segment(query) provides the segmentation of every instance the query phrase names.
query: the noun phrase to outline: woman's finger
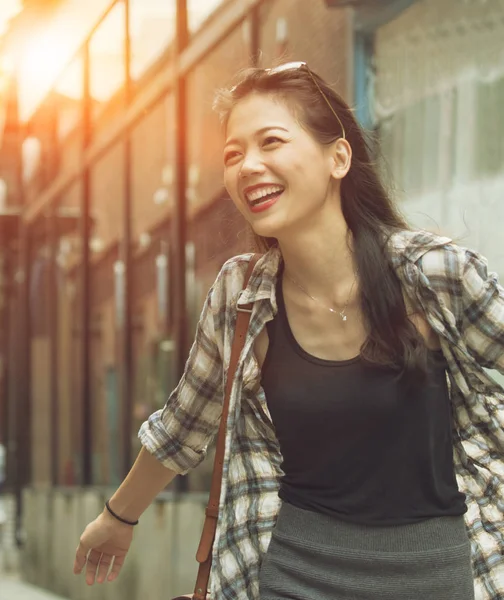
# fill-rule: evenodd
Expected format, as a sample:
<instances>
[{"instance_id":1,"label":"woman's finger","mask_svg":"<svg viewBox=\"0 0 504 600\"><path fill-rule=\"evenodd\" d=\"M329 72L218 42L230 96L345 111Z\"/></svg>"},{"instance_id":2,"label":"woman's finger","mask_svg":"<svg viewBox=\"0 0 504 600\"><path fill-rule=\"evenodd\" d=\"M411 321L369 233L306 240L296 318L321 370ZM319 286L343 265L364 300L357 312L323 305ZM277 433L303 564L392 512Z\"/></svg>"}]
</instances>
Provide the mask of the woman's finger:
<instances>
[{"instance_id":1,"label":"woman's finger","mask_svg":"<svg viewBox=\"0 0 504 600\"><path fill-rule=\"evenodd\" d=\"M89 549L80 542L78 547L76 553L73 570L74 574L80 574L84 566L85 566Z\"/></svg>"},{"instance_id":2,"label":"woman's finger","mask_svg":"<svg viewBox=\"0 0 504 600\"><path fill-rule=\"evenodd\" d=\"M119 557L115 556L112 567L108 576L108 581L111 582L115 580L118 576L121 570L125 560L125 556L123 556Z\"/></svg>"},{"instance_id":3,"label":"woman's finger","mask_svg":"<svg viewBox=\"0 0 504 600\"><path fill-rule=\"evenodd\" d=\"M109 570L113 560L113 555L103 553L101 556L98 569L97 576L97 582L102 583L106 580Z\"/></svg>"},{"instance_id":4,"label":"woman's finger","mask_svg":"<svg viewBox=\"0 0 504 600\"><path fill-rule=\"evenodd\" d=\"M86 575L86 583L89 585L93 585L95 581L97 569L100 562L101 552L95 550L91 550L87 558Z\"/></svg>"}]
</instances>

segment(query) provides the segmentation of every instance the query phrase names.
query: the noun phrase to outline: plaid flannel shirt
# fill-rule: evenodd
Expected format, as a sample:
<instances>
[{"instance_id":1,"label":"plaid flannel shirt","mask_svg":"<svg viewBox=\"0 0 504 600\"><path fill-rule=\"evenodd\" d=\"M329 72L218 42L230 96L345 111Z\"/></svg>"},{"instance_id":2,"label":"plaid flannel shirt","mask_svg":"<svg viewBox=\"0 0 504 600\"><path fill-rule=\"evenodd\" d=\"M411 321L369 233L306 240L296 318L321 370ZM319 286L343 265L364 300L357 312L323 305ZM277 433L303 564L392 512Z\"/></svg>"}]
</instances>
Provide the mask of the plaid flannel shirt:
<instances>
[{"instance_id":1,"label":"plaid flannel shirt","mask_svg":"<svg viewBox=\"0 0 504 600\"><path fill-rule=\"evenodd\" d=\"M213 563L210 589L213 600L258 600L258 575L262 557L267 549L280 505L278 495L281 455L260 380L260 370L254 354L253 344L259 333L277 312L275 288L281 257L279 249L272 249L258 261L246 290L241 290L250 255L235 256L224 265L207 297L183 377L169 398L164 409L153 414L142 426L139 433L142 444L168 468L182 475L200 463L217 431L236 318L236 304L254 303L248 334L239 362L231 395L218 526L213 549ZM468 509L465 518L472 549L474 581L476 600L504 600L504 392L485 371L484 367L504 371L504 290L499 286L496 276L488 273L485 258L430 233L405 231L391 235L387 243L392 263L406 295L421 308L434 331L438 333L447 363L453 414L454 461L459 488L465 494Z\"/></svg>"}]
</instances>

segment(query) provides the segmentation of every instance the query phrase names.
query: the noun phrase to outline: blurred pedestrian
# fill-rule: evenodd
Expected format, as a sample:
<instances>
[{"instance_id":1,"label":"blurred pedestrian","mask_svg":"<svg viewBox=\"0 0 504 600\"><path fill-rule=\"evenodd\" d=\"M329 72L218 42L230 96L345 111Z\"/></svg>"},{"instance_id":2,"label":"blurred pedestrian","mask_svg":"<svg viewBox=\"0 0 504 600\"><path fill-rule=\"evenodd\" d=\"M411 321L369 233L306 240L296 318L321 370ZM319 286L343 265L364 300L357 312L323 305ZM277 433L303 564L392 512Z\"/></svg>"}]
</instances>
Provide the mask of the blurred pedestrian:
<instances>
[{"instance_id":1,"label":"blurred pedestrian","mask_svg":"<svg viewBox=\"0 0 504 600\"><path fill-rule=\"evenodd\" d=\"M348 105L304 63L292 63L271 69L253 69L243 74L234 87L219 94L217 105L225 125L224 176L228 193L255 233L263 253L244 292L240 291L251 254L232 258L223 267L207 297L185 373L163 410L154 413L139 431L143 448L132 470L99 517L82 533L74 572L85 570L88 583L104 580L115 556L109 580L117 578L130 544L134 524L159 491L178 474L184 474L201 462L218 426L237 307L253 303L251 322L232 390L218 528L214 542L211 593L213 600L233 599L374 600L497 600L504 597L503 509L504 391L485 373L484 366L504 371L504 292L480 255L443 237L409 228L381 184L374 156Z\"/></svg>"}]
</instances>

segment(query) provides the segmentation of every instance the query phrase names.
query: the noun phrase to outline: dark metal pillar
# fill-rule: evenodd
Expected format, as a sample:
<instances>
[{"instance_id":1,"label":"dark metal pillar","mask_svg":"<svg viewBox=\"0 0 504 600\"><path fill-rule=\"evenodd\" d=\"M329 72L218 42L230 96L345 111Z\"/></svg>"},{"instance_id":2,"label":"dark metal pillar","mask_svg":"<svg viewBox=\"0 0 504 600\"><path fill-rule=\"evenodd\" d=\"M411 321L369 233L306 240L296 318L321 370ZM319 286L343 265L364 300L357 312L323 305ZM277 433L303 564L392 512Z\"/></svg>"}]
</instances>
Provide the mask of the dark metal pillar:
<instances>
[{"instance_id":1,"label":"dark metal pillar","mask_svg":"<svg viewBox=\"0 0 504 600\"><path fill-rule=\"evenodd\" d=\"M53 486L57 486L59 482L59 404L58 371L58 277L57 265L58 237L57 207L54 202L47 220L47 240L49 252L48 303L48 319L50 347L49 374L50 378L51 426L51 479Z\"/></svg>"},{"instance_id":2,"label":"dark metal pillar","mask_svg":"<svg viewBox=\"0 0 504 600\"><path fill-rule=\"evenodd\" d=\"M0 352L2 360L0 379L1 386L0 391L0 443L4 445L6 465L5 473L6 477L6 486L10 487L12 483L10 464L11 435L10 428L10 404L9 400L10 334L10 282L9 263L10 241L5 220L0 221L0 342ZM0 492L5 489L0 480Z\"/></svg>"},{"instance_id":3,"label":"dark metal pillar","mask_svg":"<svg viewBox=\"0 0 504 600\"><path fill-rule=\"evenodd\" d=\"M17 240L17 249L10 266L12 284L9 293L9 315L13 319L9 326L9 350L13 355L9 361L9 404L8 415L10 432L9 437L8 455L10 480L16 499L15 536L19 546L22 542L22 516L23 512L22 495L23 487L31 482L31 458L32 454L31 437L32 418L30 389L31 369L31 328L29 288L30 276L30 227L21 217L14 225L13 237ZM13 102L11 118L15 128L15 141L14 145L15 161L15 191L12 198L19 209L24 208L24 186L22 168L22 147L25 133L20 121L18 107L18 84L16 79L13 84Z\"/></svg>"},{"instance_id":4,"label":"dark metal pillar","mask_svg":"<svg viewBox=\"0 0 504 600\"><path fill-rule=\"evenodd\" d=\"M82 485L92 485L92 414L90 382L90 253L89 249L90 231L90 178L89 167L84 167L82 174L81 202L80 219L81 258L80 271L80 290L81 294L80 315L81 350L80 357L80 371L82 422ZM89 144L91 136L90 68L89 41L84 48L84 70L82 134L82 155Z\"/></svg>"},{"instance_id":5,"label":"dark metal pillar","mask_svg":"<svg viewBox=\"0 0 504 600\"><path fill-rule=\"evenodd\" d=\"M16 363L16 338L19 333L16 329L16 320L12 318L17 301L16 295L17 291L14 279L15 265L17 258L14 254L12 241L6 249L3 274L4 280L4 287L3 291L5 302L2 325L4 332L4 385L3 390L5 403L4 408L4 436L7 453L6 457L7 463L7 484L10 491L15 491L15 484L18 477L17 436L16 394L15 394L17 374L13 367ZM15 236L17 240L19 223L15 227Z\"/></svg>"},{"instance_id":6,"label":"dark metal pillar","mask_svg":"<svg viewBox=\"0 0 504 600\"><path fill-rule=\"evenodd\" d=\"M185 274L186 269L185 252L187 233L186 213L187 159L187 90L186 76L178 72L175 87L175 127L176 137L175 160L175 177L176 181L175 196L175 209L173 217L173 285L171 286L174 311L174 319L173 326L175 346L175 374L177 378L182 375L188 350L188 328L187 323ZM177 60L187 46L189 37L188 30L188 23L187 4L186 0L177 0L176 33L176 42Z\"/></svg>"},{"instance_id":7,"label":"dark metal pillar","mask_svg":"<svg viewBox=\"0 0 504 600\"><path fill-rule=\"evenodd\" d=\"M31 433L32 427L31 392L30 388L31 370L31 333L30 290L31 267L30 252L30 226L21 220L19 236L19 268L17 273L19 308L17 322L18 342L17 349L18 363L16 389L17 402L16 421L16 451L18 471L15 484L17 501L16 522L16 536L18 543L23 543L20 536L22 523L22 491L24 487L30 485L32 477L32 444Z\"/></svg>"},{"instance_id":8,"label":"dark metal pillar","mask_svg":"<svg viewBox=\"0 0 504 600\"><path fill-rule=\"evenodd\" d=\"M133 268L131 246L132 229L131 224L132 206L131 169L132 164L131 145L131 131L126 131L124 142L124 178L123 201L123 231L121 249L121 257L124 267L124 311L121 335L121 375L123 434L123 460L122 469L124 477L132 466L132 424L133 402L133 360L131 308L132 304L132 272ZM130 70L131 52L130 29L130 0L125 0L125 17L124 26L125 30L124 45L125 82L124 87L125 104L129 105L131 98L131 75Z\"/></svg>"},{"instance_id":9,"label":"dark metal pillar","mask_svg":"<svg viewBox=\"0 0 504 600\"><path fill-rule=\"evenodd\" d=\"M189 347L188 340L188 326L186 292L186 267L187 213L186 199L187 173L187 89L186 76L178 72L174 89L175 105L175 131L176 135L175 160L175 208L172 224L173 249L172 253L173 277L171 288L173 305L173 334L175 345L175 357L174 373L176 379L180 378L183 372ZM176 43L177 61L187 45L189 40L187 4L186 0L177 0L176 33ZM178 477L175 481L176 491L185 492L188 488L187 478Z\"/></svg>"},{"instance_id":10,"label":"dark metal pillar","mask_svg":"<svg viewBox=\"0 0 504 600\"><path fill-rule=\"evenodd\" d=\"M0 392L1 396L0 403L0 442L7 448L9 435L8 422L8 368L7 363L8 359L9 345L8 326L9 328L8 273L7 269L8 259L8 246L7 237L3 223L0 226L0 247L4 249L0 254L0 352L2 359L2 370L0 374L0 381L1 385Z\"/></svg>"},{"instance_id":11,"label":"dark metal pillar","mask_svg":"<svg viewBox=\"0 0 504 600\"><path fill-rule=\"evenodd\" d=\"M49 250L49 270L47 295L48 301L48 324L50 349L49 370L51 413L51 479L53 486L57 486L59 482L59 445L60 437L58 369L59 358L58 321L59 294L58 285L58 268L57 261L59 242L59 199L55 197L52 201L46 223L46 237ZM50 160L48 176L52 179L57 176L60 160L59 144L57 127L58 119L57 106L53 105L50 111L50 121L49 125L50 139Z\"/></svg>"}]
</instances>

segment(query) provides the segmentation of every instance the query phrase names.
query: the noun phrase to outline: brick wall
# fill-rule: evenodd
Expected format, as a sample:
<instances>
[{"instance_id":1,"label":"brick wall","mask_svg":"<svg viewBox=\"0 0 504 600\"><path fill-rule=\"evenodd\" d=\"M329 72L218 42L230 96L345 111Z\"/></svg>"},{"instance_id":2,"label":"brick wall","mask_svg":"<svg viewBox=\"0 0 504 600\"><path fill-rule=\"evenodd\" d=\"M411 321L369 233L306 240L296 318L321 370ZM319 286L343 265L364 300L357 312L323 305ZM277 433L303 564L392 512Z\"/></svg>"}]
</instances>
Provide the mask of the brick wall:
<instances>
[{"instance_id":1,"label":"brick wall","mask_svg":"<svg viewBox=\"0 0 504 600\"><path fill-rule=\"evenodd\" d=\"M190 84L190 110L191 118L190 133L191 163L199 167L199 179L193 201L206 208L197 215L190 227L191 235L197 246L197 262L198 274L207 287L226 258L249 249L250 241L245 222L226 198L222 183L222 135L215 116L210 111L210 105L216 87L227 84L241 63L246 64L248 56L244 44L244 30L232 35L218 52L213 53L196 73ZM316 71L334 85L335 89L347 99L351 97L350 87L352 79L349 69L352 57L348 55L352 40L352 31L349 27L349 11L329 9L323 0L314 0L307 2L300 0L278 0L263 4L261 12L260 48L261 52L260 66L266 67L284 60L304 60Z\"/></svg>"},{"instance_id":2,"label":"brick wall","mask_svg":"<svg viewBox=\"0 0 504 600\"><path fill-rule=\"evenodd\" d=\"M197 219L200 211L215 204L215 213L205 212L205 221L221 214L222 203L215 203L216 199L222 197L222 156L223 134L216 115L211 110L216 88L227 85L238 69L250 64L250 33L246 23L236 29L197 66L188 78L188 215ZM351 52L352 34L349 25L349 11L328 8L323 0L276 0L264 4L261 10L261 30L260 34L261 66L267 66L278 61L280 55L287 60L305 60L347 98L351 98ZM174 153L174 138L175 134L173 96L170 94L147 112L132 131L132 166L131 170L133 225L133 236L135 243L169 213L173 205ZM92 212L96 221L93 233L106 248L115 242L121 231L123 158L122 147L118 145L107 153L93 168L91 174ZM65 151L62 157L62 169L67 170L76 164L76 140L71 137L65 143ZM213 235L211 228L198 228L198 235ZM198 266L212 257L197 255ZM236 218L236 232L243 230L243 224ZM77 198L68 201L74 205Z\"/></svg>"},{"instance_id":3,"label":"brick wall","mask_svg":"<svg viewBox=\"0 0 504 600\"><path fill-rule=\"evenodd\" d=\"M187 192L190 221L188 236L196 245L196 298L192 299L198 313L203 297L223 262L232 255L246 250L250 242L246 225L223 190L222 159L223 131L211 108L216 88L227 84L235 73L250 62L250 31L245 23L236 29L197 66L188 78L188 155ZM290 60L306 60L312 68L330 81L343 96L350 98L351 35L348 11L327 8L323 0L273 0L264 4L261 13L261 66L268 66L281 55ZM173 97L169 96L146 112L131 131L132 153L131 177L134 245L137 250L142 235L159 227L161 220L166 220L173 202L174 158L174 135L175 131ZM96 455L102 457L97 464L98 481L106 480L111 466L107 463L106 375L117 363L113 286L113 250L101 256L95 247L96 264L92 274L93 333L91 365L94 413L93 446ZM64 311L60 314L61 344L60 364L63 370L60 386L60 426L65 432L61 440L60 468L63 481L71 479L71 461L79 447L79 425L75 418L79 415L78 318L78 300L66 298ZM121 234L124 166L123 144L117 144L103 156L91 171L91 209L94 220L93 236L104 248L115 247ZM149 367L149 345L157 336L156 278L153 266L158 242L154 233L135 269L134 310L137 327L134 334L135 373L141 378ZM66 139L61 165L63 170L71 170L78 160L78 136ZM77 206L80 187L75 185L61 200L63 206ZM139 387L135 392L136 407L140 412L148 392ZM46 456L38 468L41 480L48 477L48 465ZM208 468L204 465L199 476L205 481ZM78 243L73 252L78 261ZM206 487L197 483L193 487Z\"/></svg>"},{"instance_id":4,"label":"brick wall","mask_svg":"<svg viewBox=\"0 0 504 600\"><path fill-rule=\"evenodd\" d=\"M346 10L328 8L324 0L297 1L285 0L279 0L263 5L262 15L261 46L262 55L261 66L267 67L278 62L303 60L307 62L311 68L332 84L336 90L349 100L352 96L349 87L351 76L348 67L352 59L352 31L349 25L350 12Z\"/></svg>"}]
</instances>

